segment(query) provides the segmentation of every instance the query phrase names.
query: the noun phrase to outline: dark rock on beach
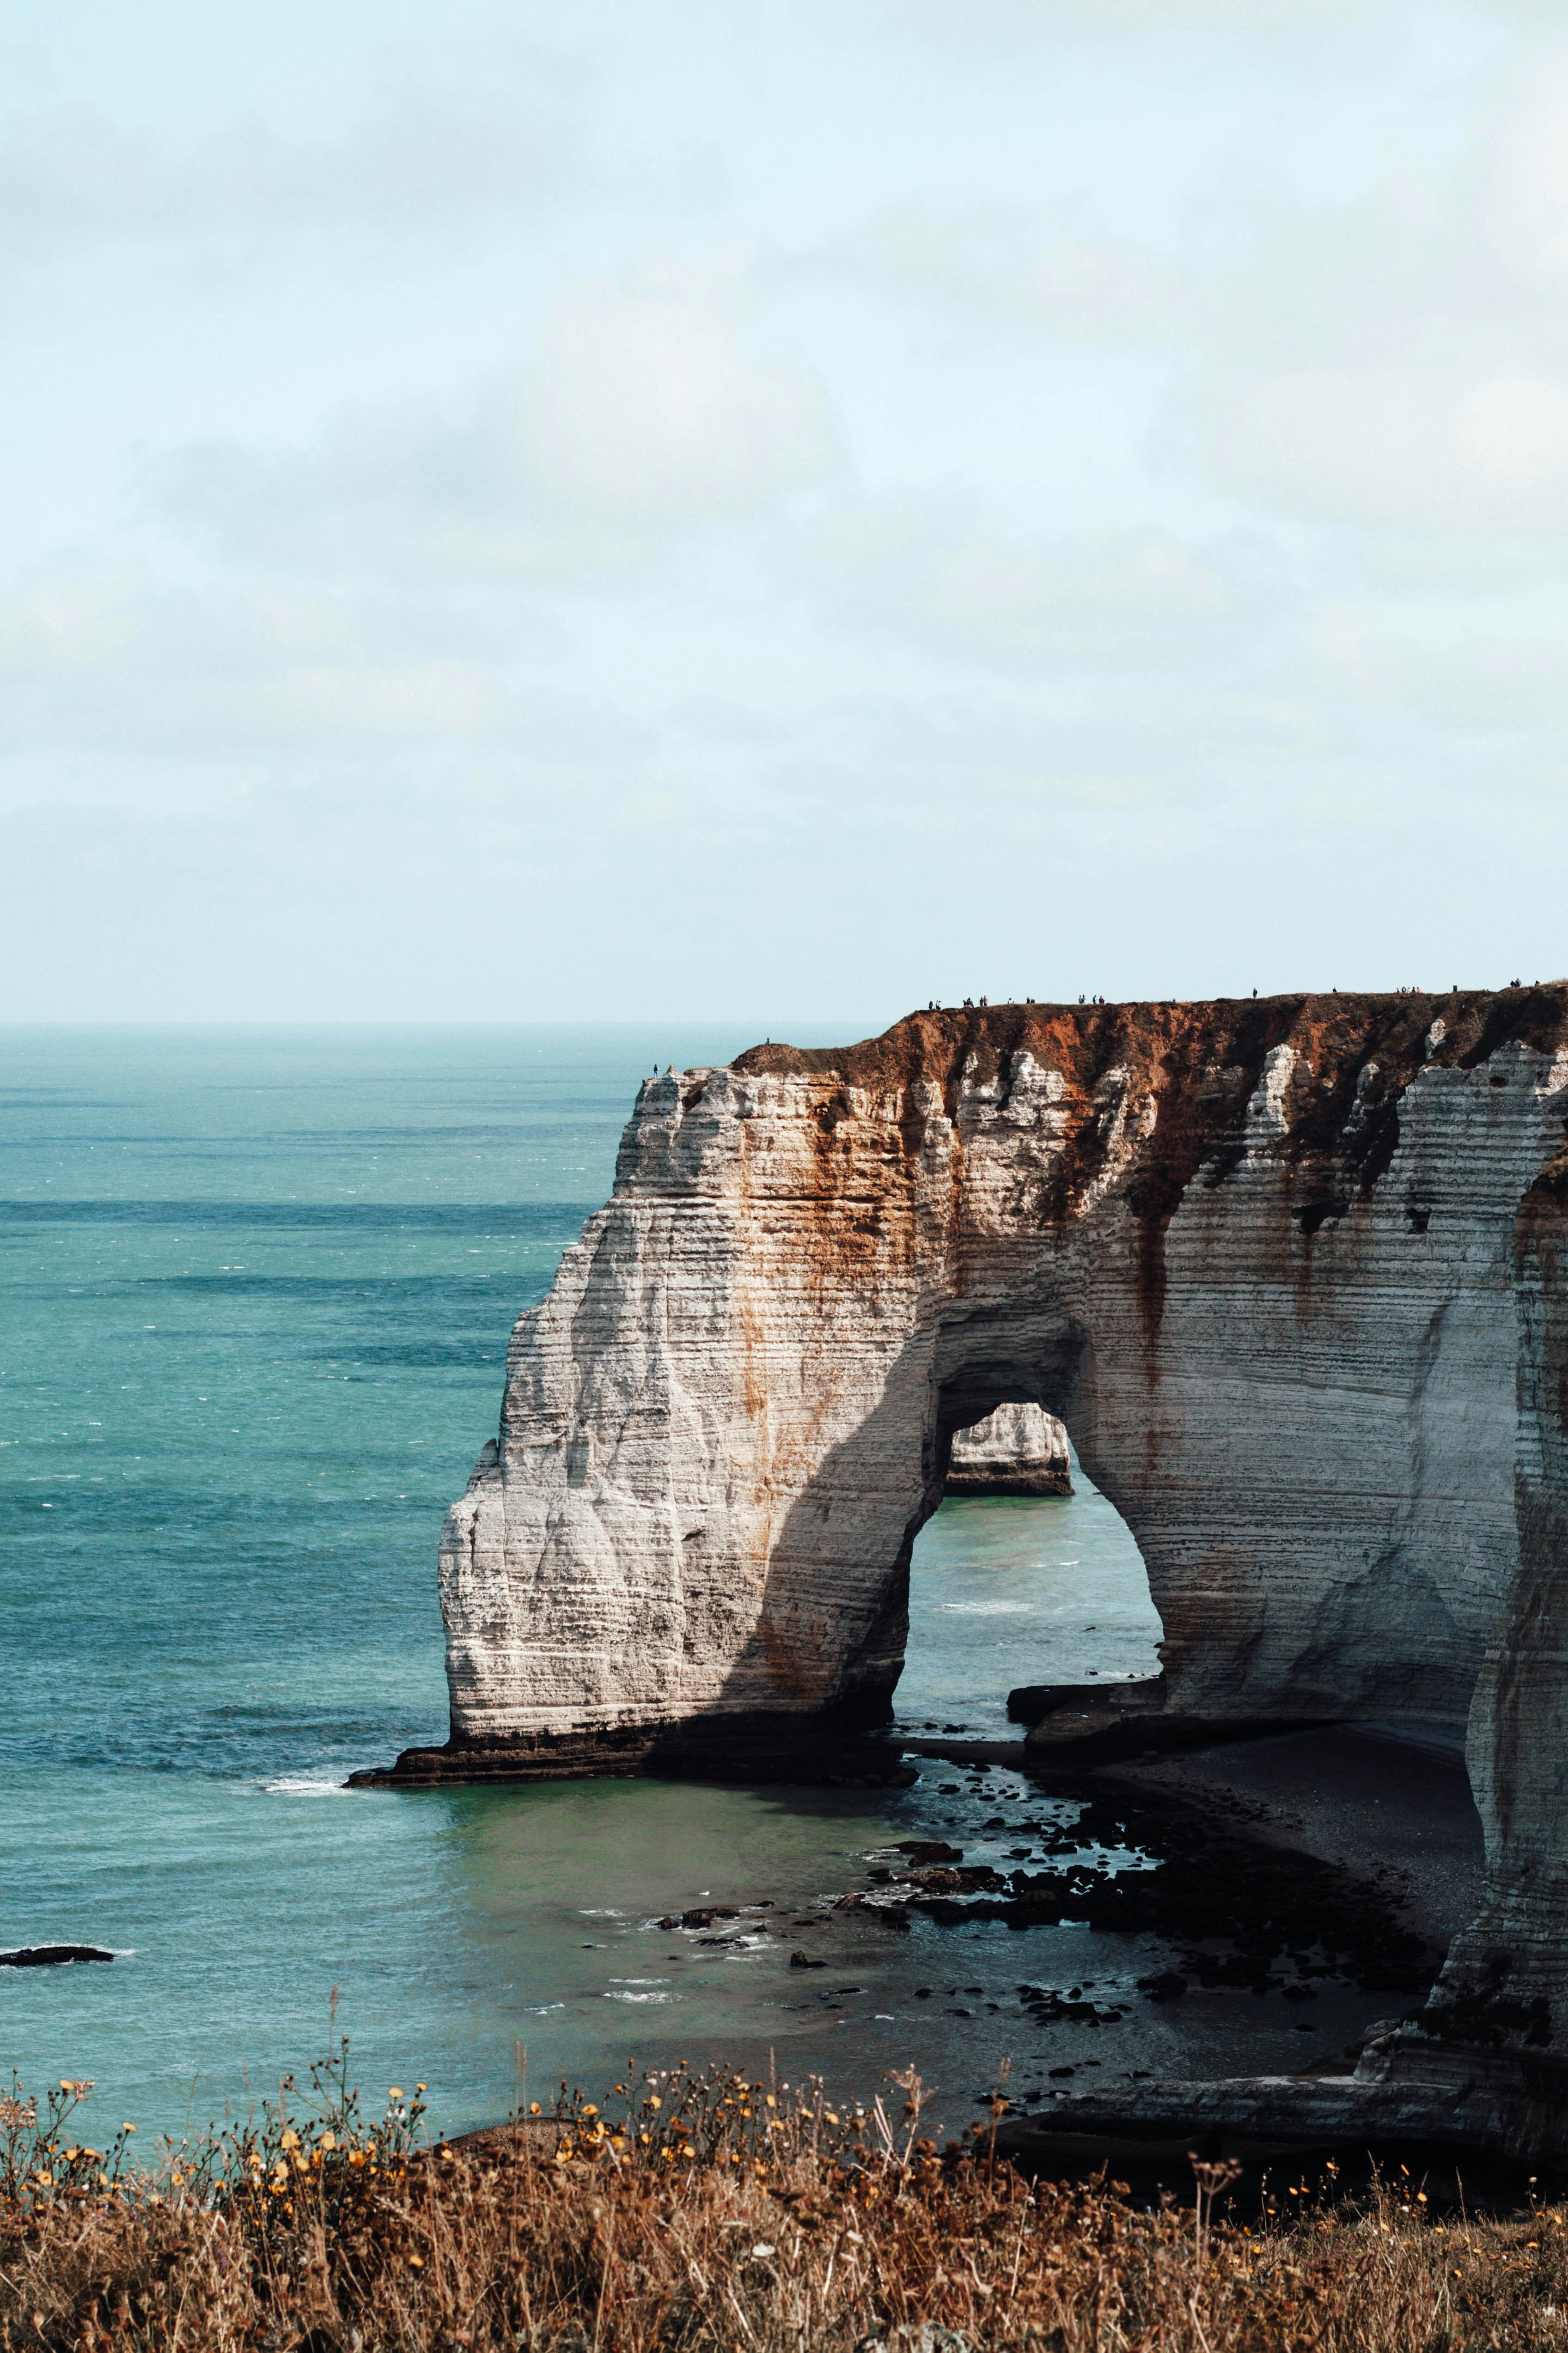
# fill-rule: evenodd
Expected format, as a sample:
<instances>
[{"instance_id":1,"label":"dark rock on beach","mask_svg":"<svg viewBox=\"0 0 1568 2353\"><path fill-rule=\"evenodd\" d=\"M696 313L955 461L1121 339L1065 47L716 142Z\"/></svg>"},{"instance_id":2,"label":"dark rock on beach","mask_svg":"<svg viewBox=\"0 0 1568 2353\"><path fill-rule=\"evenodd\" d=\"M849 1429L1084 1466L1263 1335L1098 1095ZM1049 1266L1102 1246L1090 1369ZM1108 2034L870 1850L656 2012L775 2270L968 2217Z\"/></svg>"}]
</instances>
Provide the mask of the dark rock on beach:
<instances>
[{"instance_id":1,"label":"dark rock on beach","mask_svg":"<svg viewBox=\"0 0 1568 2353\"><path fill-rule=\"evenodd\" d=\"M72 1945L55 1945L19 1948L0 1953L0 1967L23 1968L57 1966L79 1962L110 1962L114 1957L111 1952L101 1948Z\"/></svg>"},{"instance_id":2,"label":"dark rock on beach","mask_svg":"<svg viewBox=\"0 0 1568 2353\"><path fill-rule=\"evenodd\" d=\"M1177 1971L1167 1970L1154 1975L1137 1979L1138 1989L1145 1993L1149 2000L1158 2003L1181 1999L1189 1991L1188 1980ZM1285 1990L1289 1995L1298 1989L1289 1986Z\"/></svg>"},{"instance_id":3,"label":"dark rock on beach","mask_svg":"<svg viewBox=\"0 0 1568 2353\"><path fill-rule=\"evenodd\" d=\"M1064 1838L1078 1852L1054 1869L998 1871L986 1866L915 1868L903 1876L907 1903L943 1926L996 1919L1020 1930L1080 1921L1103 1933L1157 1937L1172 1948L1179 1966L1140 1981L1140 1991L1156 2003L1178 1999L1188 1983L1278 1991L1315 1979L1353 1984L1364 1989L1425 1995L1441 1954L1403 1923L1390 1890L1345 1868L1289 1847L1260 1842L1246 1810L1170 1789L1106 1791L1083 1783L1087 1801ZM1143 1857L1142 1868L1118 1869L1104 1859L1129 1849Z\"/></svg>"}]
</instances>

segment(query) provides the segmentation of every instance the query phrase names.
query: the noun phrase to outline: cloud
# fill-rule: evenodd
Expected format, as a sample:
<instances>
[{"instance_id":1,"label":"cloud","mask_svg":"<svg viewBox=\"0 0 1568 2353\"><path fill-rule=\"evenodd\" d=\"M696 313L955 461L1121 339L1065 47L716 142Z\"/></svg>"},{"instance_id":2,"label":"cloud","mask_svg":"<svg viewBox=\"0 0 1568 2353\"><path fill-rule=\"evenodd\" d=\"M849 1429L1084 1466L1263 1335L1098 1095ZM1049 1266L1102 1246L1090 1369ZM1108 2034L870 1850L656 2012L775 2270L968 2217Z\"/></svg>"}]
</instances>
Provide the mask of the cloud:
<instances>
[{"instance_id":1,"label":"cloud","mask_svg":"<svg viewBox=\"0 0 1568 2353\"><path fill-rule=\"evenodd\" d=\"M1500 498L1521 497L1535 501L1568 488L1568 389L1540 377L1505 374L1469 386L1457 405L1451 425L1457 459L1480 487Z\"/></svg>"},{"instance_id":2,"label":"cloud","mask_svg":"<svg viewBox=\"0 0 1568 2353\"><path fill-rule=\"evenodd\" d=\"M263 732L279 731L310 736L322 732L365 736L466 736L495 729L507 715L507 697L495 672L475 662L425 660L393 666L316 663L294 666L264 685L236 691L227 699L231 711Z\"/></svg>"},{"instance_id":3,"label":"cloud","mask_svg":"<svg viewBox=\"0 0 1568 2353\"><path fill-rule=\"evenodd\" d=\"M548 322L519 403L515 444L523 479L542 505L615 524L664 529L695 521L753 514L781 496L819 480L834 467L838 452L828 403L820 385L795 365L759 356L748 338L755 301L743 267L721 266L696 272L654 259L616 282L575 290L563 296Z\"/></svg>"},{"instance_id":4,"label":"cloud","mask_svg":"<svg viewBox=\"0 0 1568 2353\"><path fill-rule=\"evenodd\" d=\"M1211 480L1257 505L1341 522L1482 534L1560 535L1568 526L1568 44L1534 44L1482 102L1457 154L1418 173L1395 164L1356 202L1273 224L1249 255L1212 285L1195 350L1190 405L1201 460Z\"/></svg>"},{"instance_id":5,"label":"cloud","mask_svg":"<svg viewBox=\"0 0 1568 2353\"><path fill-rule=\"evenodd\" d=\"M837 256L848 266L984 306L1065 341L1144 347L1172 341L1192 330L1202 282L1192 270L1130 239L1073 224L1064 213L996 205L943 211L924 204L904 204L881 211L840 244Z\"/></svg>"},{"instance_id":6,"label":"cloud","mask_svg":"<svg viewBox=\"0 0 1568 2353\"><path fill-rule=\"evenodd\" d=\"M0 601L0 674L5 678L0 749L15 754L35 744L197 761L301 743L352 754L357 744L460 740L501 729L512 712L504 668L492 647L452 650L454 617L431 607L362 595L355 598L267 586L194 591L139 569L102 575L61 570Z\"/></svg>"},{"instance_id":7,"label":"cloud","mask_svg":"<svg viewBox=\"0 0 1568 2353\"><path fill-rule=\"evenodd\" d=\"M1048 341L1110 353L1142 347L1164 372L1163 455L1197 469L1208 490L1247 509L1260 530L1294 519L1409 533L1557 539L1568 527L1568 41L1531 40L1481 82L1463 135L1418 159L1391 147L1370 179L1342 199L1289 197L1259 173L1209 197L1224 237L1187 233L1172 254L1099 228L1080 206L887 206L838 243L837 264L1037 330ZM1131 27L1230 26L1262 33L1307 23L1363 22L1365 7L1165 6L1043 0L1018 17ZM1549 12L1503 8L1509 21L1561 26Z\"/></svg>"},{"instance_id":8,"label":"cloud","mask_svg":"<svg viewBox=\"0 0 1568 2353\"><path fill-rule=\"evenodd\" d=\"M1151 652L1158 640L1185 625L1227 620L1236 613L1236 601L1220 575L1163 531L1094 534L1055 548L1019 542L985 524L932 559L916 597L918 612L940 627L1011 655L1040 655L1108 636L1123 659L1132 657L1135 638Z\"/></svg>"},{"instance_id":9,"label":"cloud","mask_svg":"<svg viewBox=\"0 0 1568 2353\"><path fill-rule=\"evenodd\" d=\"M621 803L619 812L620 821L624 826L638 830L660 830L681 824L690 812L692 805L690 794L664 787L647 786L627 795Z\"/></svg>"},{"instance_id":10,"label":"cloud","mask_svg":"<svg viewBox=\"0 0 1568 2353\"><path fill-rule=\"evenodd\" d=\"M567 289L542 320L531 358L521 370L443 402L359 403L331 417L310 446L268 449L230 441L191 445L147 462L147 492L172 520L224 553L268 564L428 575L431 564L494 579L559 584L647 563L683 528L752 517L831 472L841 459L826 394L811 374L755 347L753 292L746 267L728 261L695 269L647 260L617 279Z\"/></svg>"},{"instance_id":11,"label":"cloud","mask_svg":"<svg viewBox=\"0 0 1568 2353\"><path fill-rule=\"evenodd\" d=\"M136 604L142 583L134 571L81 576L63 574L36 581L18 593L0 597L0 667L15 670L79 669L113 660L130 650L138 632Z\"/></svg>"},{"instance_id":12,"label":"cloud","mask_svg":"<svg viewBox=\"0 0 1568 2353\"><path fill-rule=\"evenodd\" d=\"M863 9L886 56L889 41L914 37L939 58L949 54L965 74L1016 49L1051 48L1074 62L1085 55L1113 53L1117 66L1138 58L1134 45L1145 41L1173 56L1180 47L1201 49L1210 71L1255 61L1267 68L1309 57L1333 70L1349 56L1363 63L1372 45L1408 40L1433 54L1447 37L1561 31L1562 0L971 0L960 10L941 0L863 0ZM837 30L847 13L837 0L816 0L818 20Z\"/></svg>"},{"instance_id":13,"label":"cloud","mask_svg":"<svg viewBox=\"0 0 1568 2353\"><path fill-rule=\"evenodd\" d=\"M845 507L826 519L814 537L817 558L856 586L862 617L879 617L1005 665L1134 668L1191 656L1195 636L1237 617L1237 596L1218 563L1159 529L1109 531L1053 538L1008 533L991 514L911 496Z\"/></svg>"},{"instance_id":14,"label":"cloud","mask_svg":"<svg viewBox=\"0 0 1568 2353\"><path fill-rule=\"evenodd\" d=\"M1118 40L1142 35L1157 37L1205 33L1240 36L1252 46L1302 34L1360 29L1369 21L1405 14L1402 0L973 0L960 12L940 0L900 0L885 14L903 30L912 26L934 45L961 46L971 58L978 44L1034 44L1071 28L1103 33ZM1477 0L1488 13L1530 16L1532 0Z\"/></svg>"},{"instance_id":15,"label":"cloud","mask_svg":"<svg viewBox=\"0 0 1568 2353\"><path fill-rule=\"evenodd\" d=\"M1316 27L1335 27L1363 23L1369 14L1368 0L1022 0L1033 15L1040 18L1083 22L1115 32L1215 29L1265 35Z\"/></svg>"},{"instance_id":16,"label":"cloud","mask_svg":"<svg viewBox=\"0 0 1568 2353\"><path fill-rule=\"evenodd\" d=\"M0 205L11 255L37 258L83 243L201 245L226 236L281 239L335 228L419 237L483 216L533 211L578 168L585 94L580 75L556 56L515 47L464 87L455 80L395 92L331 135L289 136L252 112L184 140L119 119L101 106L79 100L14 111L0 121Z\"/></svg>"},{"instance_id":17,"label":"cloud","mask_svg":"<svg viewBox=\"0 0 1568 2353\"><path fill-rule=\"evenodd\" d=\"M1433 722L1460 736L1559 738L1568 723L1568 668L1562 650L1568 637L1568 600L1561 589L1490 602L1470 598L1398 602L1370 597L1329 602L1314 616L1307 640L1321 692Z\"/></svg>"},{"instance_id":18,"label":"cloud","mask_svg":"<svg viewBox=\"0 0 1568 2353\"><path fill-rule=\"evenodd\" d=\"M433 530L424 543L424 550L437 565L456 573L536 586L563 586L644 565L659 551L662 542L658 533L608 518L595 518L554 512L525 523L485 522L444 523Z\"/></svg>"},{"instance_id":19,"label":"cloud","mask_svg":"<svg viewBox=\"0 0 1568 2353\"><path fill-rule=\"evenodd\" d=\"M360 400L340 406L308 443L270 447L233 439L195 441L143 459L138 475L146 501L184 534L224 557L272 567L369 574L425 563L428 543L439 533L501 527L521 519L517 474L507 447L507 402L500 387L469 389L466 400Z\"/></svg>"},{"instance_id":20,"label":"cloud","mask_svg":"<svg viewBox=\"0 0 1568 2353\"><path fill-rule=\"evenodd\" d=\"M1214 372L1195 400L1201 451L1211 476L1255 502L1328 519L1383 524L1516 533L1561 532L1568 522L1568 385L1537 375L1489 375L1447 384L1411 364L1258 375Z\"/></svg>"}]
</instances>

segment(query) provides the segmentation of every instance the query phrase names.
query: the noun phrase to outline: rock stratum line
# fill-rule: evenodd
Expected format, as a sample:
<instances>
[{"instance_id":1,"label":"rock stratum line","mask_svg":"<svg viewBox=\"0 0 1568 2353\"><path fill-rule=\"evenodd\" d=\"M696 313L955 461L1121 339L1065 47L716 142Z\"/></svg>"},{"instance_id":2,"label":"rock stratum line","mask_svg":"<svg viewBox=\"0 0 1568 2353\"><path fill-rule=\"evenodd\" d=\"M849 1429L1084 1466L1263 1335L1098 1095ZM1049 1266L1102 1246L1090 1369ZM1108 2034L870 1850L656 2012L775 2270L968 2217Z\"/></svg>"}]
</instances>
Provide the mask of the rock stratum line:
<instances>
[{"instance_id":1,"label":"rock stratum line","mask_svg":"<svg viewBox=\"0 0 1568 2353\"><path fill-rule=\"evenodd\" d=\"M1539 2142L1568 2082L1568 983L1504 992L927 1011L842 1051L758 1047L726 1067L645 1081L622 1142L614 1192L512 1335L501 1419L441 1537L452 1735L445 1749L407 1752L380 1783L655 1769L779 1772L836 1729L885 1721L903 1656L911 1545L942 1494L953 1435L1008 1404L1035 1404L1067 1424L1084 1468L1131 1528L1164 1626L1163 1684L1136 1695L1137 1743L1253 1725L1357 1720L1462 1744L1488 1836L1489 1893L1422 2019L1376 2054L1380 2104L1454 2102L1468 2063L1488 2137Z\"/></svg>"}]
</instances>

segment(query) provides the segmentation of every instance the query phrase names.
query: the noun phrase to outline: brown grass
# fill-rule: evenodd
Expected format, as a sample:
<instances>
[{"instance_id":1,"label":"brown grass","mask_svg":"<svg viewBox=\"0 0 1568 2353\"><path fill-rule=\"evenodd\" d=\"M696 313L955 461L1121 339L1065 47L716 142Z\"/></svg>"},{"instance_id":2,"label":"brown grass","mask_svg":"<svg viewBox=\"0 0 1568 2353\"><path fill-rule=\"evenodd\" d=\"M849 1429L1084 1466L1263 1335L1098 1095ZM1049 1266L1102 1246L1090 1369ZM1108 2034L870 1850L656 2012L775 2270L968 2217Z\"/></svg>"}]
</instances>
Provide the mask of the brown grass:
<instances>
[{"instance_id":1,"label":"brown grass","mask_svg":"<svg viewBox=\"0 0 1568 2353\"><path fill-rule=\"evenodd\" d=\"M1403 2353L1552 2346L1568 2340L1568 2227L1555 2207L1505 2222L1431 2219L1415 2185L1330 2205L1289 2191L1250 2235L1187 2208L1139 2212L1115 2184L1032 2185L992 2156L983 2130L942 2155L919 2134L919 2079L900 2078L902 2113L830 2110L816 2084L788 2092L715 2071L628 2077L602 2106L574 2094L508 2130L427 2151L417 2147L420 2101L395 2092L379 2122L362 2123L341 2051L302 2101L289 2083L259 2121L133 2166L127 2130L102 2152L73 2137L86 2085L62 2085L40 2111L20 2094L0 2103L0 2348L194 2348L422 2353L742 2348L742 2353L963 2353L964 2347L1038 2347L1046 2353L1181 2348L1183 2353Z\"/></svg>"}]
</instances>

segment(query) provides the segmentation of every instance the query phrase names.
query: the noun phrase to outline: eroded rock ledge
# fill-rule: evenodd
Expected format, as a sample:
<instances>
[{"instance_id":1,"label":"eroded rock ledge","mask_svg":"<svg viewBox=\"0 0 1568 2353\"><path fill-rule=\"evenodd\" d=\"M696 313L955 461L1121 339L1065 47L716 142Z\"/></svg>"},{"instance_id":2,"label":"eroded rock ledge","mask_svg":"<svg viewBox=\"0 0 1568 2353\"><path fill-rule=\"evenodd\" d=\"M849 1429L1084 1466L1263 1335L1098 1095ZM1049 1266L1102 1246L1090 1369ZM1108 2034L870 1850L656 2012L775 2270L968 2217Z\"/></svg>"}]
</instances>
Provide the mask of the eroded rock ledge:
<instances>
[{"instance_id":1,"label":"eroded rock ledge","mask_svg":"<svg viewBox=\"0 0 1568 2353\"><path fill-rule=\"evenodd\" d=\"M1568 1229L1568 986L1502 992L925 1012L842 1051L757 1048L730 1067L646 1081L623 1140L615 1192L513 1335L500 1424L442 1536L453 1738L386 1778L663 1768L679 1752L778 1770L780 1744L813 1757L825 1731L885 1717L902 1660L910 1546L944 1490L953 1435L1005 1404L1036 1404L1066 1422L1084 1466L1138 1539L1165 1630L1163 1720L1207 1725L1362 1719L1458 1746L1466 1738L1491 1860L1487 1906L1451 1956L1416 2073L1443 2047L1528 2052L1542 2081L1568 2039L1568 1591L1564 1235Z\"/></svg>"}]
</instances>

